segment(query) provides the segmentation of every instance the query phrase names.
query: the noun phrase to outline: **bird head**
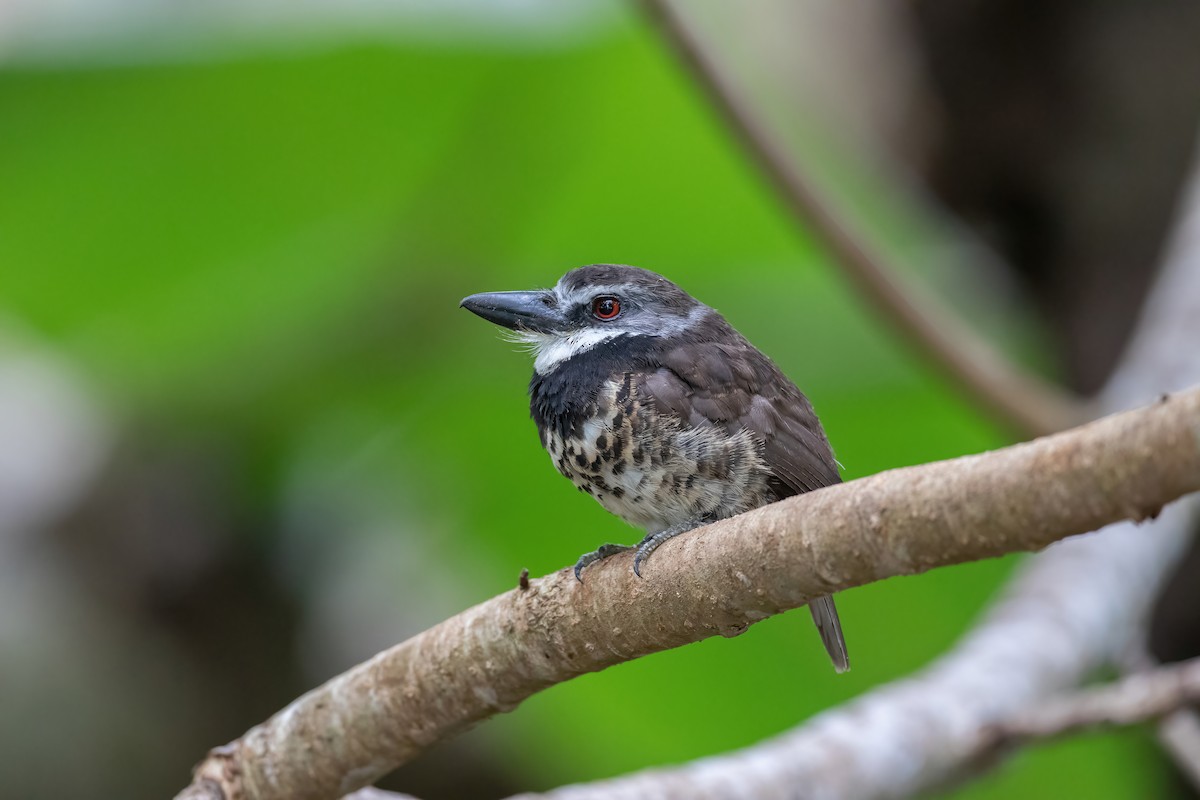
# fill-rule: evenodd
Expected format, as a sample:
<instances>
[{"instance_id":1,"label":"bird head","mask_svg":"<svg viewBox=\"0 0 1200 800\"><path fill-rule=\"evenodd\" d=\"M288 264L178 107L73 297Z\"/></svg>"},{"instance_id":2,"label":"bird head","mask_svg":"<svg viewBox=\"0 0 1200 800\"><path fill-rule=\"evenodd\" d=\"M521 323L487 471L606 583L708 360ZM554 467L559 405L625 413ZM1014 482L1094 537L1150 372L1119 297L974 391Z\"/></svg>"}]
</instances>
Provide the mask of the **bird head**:
<instances>
[{"instance_id":1,"label":"bird head","mask_svg":"<svg viewBox=\"0 0 1200 800\"><path fill-rule=\"evenodd\" d=\"M566 273L552 289L481 293L464 298L459 305L479 316L512 331L514 338L531 346L535 355L535 371L545 375L563 362L617 337L626 336L669 338L686 332L712 311L666 278L647 270L629 266L598 264L581 267Z\"/></svg>"}]
</instances>

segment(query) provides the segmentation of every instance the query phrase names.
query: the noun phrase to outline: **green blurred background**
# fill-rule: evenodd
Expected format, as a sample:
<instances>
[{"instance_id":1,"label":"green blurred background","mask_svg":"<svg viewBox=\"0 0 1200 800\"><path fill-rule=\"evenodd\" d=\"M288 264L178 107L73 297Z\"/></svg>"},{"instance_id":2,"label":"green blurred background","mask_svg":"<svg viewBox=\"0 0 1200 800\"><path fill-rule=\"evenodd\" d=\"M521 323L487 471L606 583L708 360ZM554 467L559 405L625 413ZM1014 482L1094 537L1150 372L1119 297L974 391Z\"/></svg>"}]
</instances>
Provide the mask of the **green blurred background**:
<instances>
[{"instance_id":1,"label":"green blurred background","mask_svg":"<svg viewBox=\"0 0 1200 800\"><path fill-rule=\"evenodd\" d=\"M536 576L562 567L598 543L639 537L554 473L527 415L528 357L456 304L472 291L548 286L570 267L600 261L638 264L663 273L720 310L813 398L848 478L1002 445L1011 439L959 396L853 296L819 247L795 229L647 26L619 8L568 36L383 36L357 29L320 37L215 33L180 58L137 57L145 34L81 60L14 59L0 70L0 291L7 353L44 352L73 375L108 437L94 478L19 557L53 563L67 600L28 594L9 610L39 620L8 639L1 661L0 783L11 797L163 797L180 788L206 747L231 739L306 688L467 606L513 587L522 567ZM734 640L710 640L557 686L402 771L388 784L433 798L498 796L688 760L751 744L928 663L970 625L1016 563L1001 559L873 585L838 597L855 669L836 677L803 611L766 621ZM1166 792L1161 765L1145 733L1120 731L1035 749L949 797L1150 797ZM811 130L795 134L895 253L930 252L938 230L856 161L853 148ZM1027 360L1050 365L1044 332L1021 311L987 309L991 289L960 273L954 303L1001 318L993 327Z\"/></svg>"}]
</instances>

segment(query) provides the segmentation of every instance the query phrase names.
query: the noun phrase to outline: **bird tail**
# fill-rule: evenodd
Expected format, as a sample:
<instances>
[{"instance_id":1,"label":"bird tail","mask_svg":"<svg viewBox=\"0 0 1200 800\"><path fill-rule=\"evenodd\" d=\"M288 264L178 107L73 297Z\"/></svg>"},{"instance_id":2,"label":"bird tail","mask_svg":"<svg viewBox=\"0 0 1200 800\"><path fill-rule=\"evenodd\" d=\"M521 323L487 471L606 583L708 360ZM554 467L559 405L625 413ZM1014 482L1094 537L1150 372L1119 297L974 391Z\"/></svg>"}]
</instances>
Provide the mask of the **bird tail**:
<instances>
[{"instance_id":1,"label":"bird tail","mask_svg":"<svg viewBox=\"0 0 1200 800\"><path fill-rule=\"evenodd\" d=\"M846 646L837 610L832 596L823 596L812 600L809 604L809 608L823 643L834 665L836 672L841 673L850 670Z\"/></svg>"}]
</instances>

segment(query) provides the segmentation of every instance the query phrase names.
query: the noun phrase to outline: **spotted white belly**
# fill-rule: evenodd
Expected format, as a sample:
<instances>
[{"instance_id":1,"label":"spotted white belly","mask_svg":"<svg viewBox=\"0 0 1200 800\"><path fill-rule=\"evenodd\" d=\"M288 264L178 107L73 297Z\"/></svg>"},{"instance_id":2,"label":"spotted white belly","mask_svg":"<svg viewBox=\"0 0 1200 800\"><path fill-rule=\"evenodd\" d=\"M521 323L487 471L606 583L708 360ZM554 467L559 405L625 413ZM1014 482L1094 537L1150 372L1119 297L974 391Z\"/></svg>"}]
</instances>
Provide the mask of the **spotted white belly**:
<instances>
[{"instance_id":1,"label":"spotted white belly","mask_svg":"<svg viewBox=\"0 0 1200 800\"><path fill-rule=\"evenodd\" d=\"M574 434L564 437L550 431L544 443L557 469L582 491L592 495L605 508L632 525L654 532L731 516L770 502L766 469L757 440L745 429L733 434L715 426L686 427L676 416L658 414L649 398L639 398L631 381L605 383L599 395L596 411Z\"/></svg>"}]
</instances>

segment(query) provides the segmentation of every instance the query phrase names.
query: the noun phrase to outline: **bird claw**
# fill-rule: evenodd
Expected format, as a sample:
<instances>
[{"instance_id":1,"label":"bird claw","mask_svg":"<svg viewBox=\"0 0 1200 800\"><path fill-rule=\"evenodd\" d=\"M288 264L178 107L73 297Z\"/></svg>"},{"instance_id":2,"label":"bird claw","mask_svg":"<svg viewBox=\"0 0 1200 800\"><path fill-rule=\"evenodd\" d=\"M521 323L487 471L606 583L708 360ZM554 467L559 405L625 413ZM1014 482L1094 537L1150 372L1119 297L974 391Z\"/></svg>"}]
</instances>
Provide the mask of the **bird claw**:
<instances>
[{"instance_id":1,"label":"bird claw","mask_svg":"<svg viewBox=\"0 0 1200 800\"><path fill-rule=\"evenodd\" d=\"M693 524L672 528L647 535L636 547L636 552L633 566L633 570L636 576L641 578L640 566L649 556L656 549L664 542L695 527L697 527ZM593 563L619 553L635 549L635 547L608 543L603 545L593 552L582 555L574 566L574 573L577 580L582 582L582 570Z\"/></svg>"},{"instance_id":2,"label":"bird claw","mask_svg":"<svg viewBox=\"0 0 1200 800\"><path fill-rule=\"evenodd\" d=\"M630 546L609 543L601 546L595 551L581 555L574 567L573 571L577 581L582 582L582 570L594 563L609 557L618 553L627 551L634 548Z\"/></svg>"},{"instance_id":3,"label":"bird claw","mask_svg":"<svg viewBox=\"0 0 1200 800\"><path fill-rule=\"evenodd\" d=\"M689 525L673 528L647 535L637 547L632 571L641 579L640 566L650 555L655 550L663 543L679 534L692 529L695 525Z\"/></svg>"},{"instance_id":4,"label":"bird claw","mask_svg":"<svg viewBox=\"0 0 1200 800\"><path fill-rule=\"evenodd\" d=\"M633 566L633 571L638 578L642 578L640 570L641 563L645 560L656 547L658 543L650 541L651 537L647 537L638 547L635 556Z\"/></svg>"}]
</instances>

